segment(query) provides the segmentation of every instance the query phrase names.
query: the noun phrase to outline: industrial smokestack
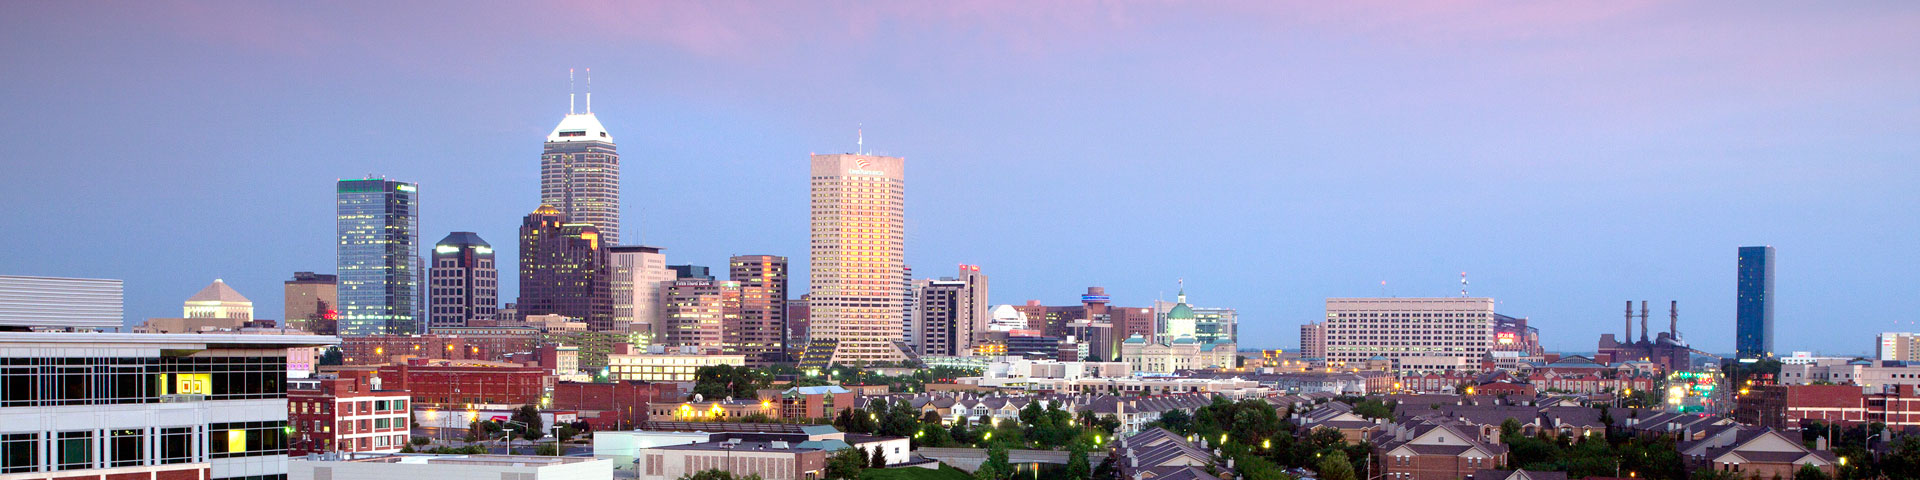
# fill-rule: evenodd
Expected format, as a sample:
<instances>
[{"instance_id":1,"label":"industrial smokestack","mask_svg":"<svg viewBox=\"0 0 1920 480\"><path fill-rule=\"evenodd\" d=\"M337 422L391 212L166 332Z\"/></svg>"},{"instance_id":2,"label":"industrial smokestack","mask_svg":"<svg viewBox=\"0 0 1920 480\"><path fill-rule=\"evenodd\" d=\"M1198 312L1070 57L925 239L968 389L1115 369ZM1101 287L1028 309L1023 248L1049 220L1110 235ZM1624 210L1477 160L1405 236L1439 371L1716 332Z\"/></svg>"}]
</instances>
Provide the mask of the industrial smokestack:
<instances>
[{"instance_id":1,"label":"industrial smokestack","mask_svg":"<svg viewBox=\"0 0 1920 480\"><path fill-rule=\"evenodd\" d=\"M1632 343L1632 321L1633 317L1632 308L1632 300L1626 301L1625 316L1625 334L1621 339L1622 343Z\"/></svg>"},{"instance_id":2,"label":"industrial smokestack","mask_svg":"<svg viewBox=\"0 0 1920 480\"><path fill-rule=\"evenodd\" d=\"M1628 300L1626 303L1626 336L1620 336L1620 344L1632 344L1634 341L1634 301Z\"/></svg>"},{"instance_id":3,"label":"industrial smokestack","mask_svg":"<svg viewBox=\"0 0 1920 480\"><path fill-rule=\"evenodd\" d=\"M1679 339L1677 331L1677 299L1670 302L1670 324L1669 331L1670 337L1677 341Z\"/></svg>"},{"instance_id":4,"label":"industrial smokestack","mask_svg":"<svg viewBox=\"0 0 1920 480\"><path fill-rule=\"evenodd\" d=\"M1641 340L1643 342L1649 342L1648 335L1649 326L1648 325L1649 310L1648 305L1648 301L1643 300L1641 303L1641 315L1640 315L1642 327Z\"/></svg>"}]
</instances>

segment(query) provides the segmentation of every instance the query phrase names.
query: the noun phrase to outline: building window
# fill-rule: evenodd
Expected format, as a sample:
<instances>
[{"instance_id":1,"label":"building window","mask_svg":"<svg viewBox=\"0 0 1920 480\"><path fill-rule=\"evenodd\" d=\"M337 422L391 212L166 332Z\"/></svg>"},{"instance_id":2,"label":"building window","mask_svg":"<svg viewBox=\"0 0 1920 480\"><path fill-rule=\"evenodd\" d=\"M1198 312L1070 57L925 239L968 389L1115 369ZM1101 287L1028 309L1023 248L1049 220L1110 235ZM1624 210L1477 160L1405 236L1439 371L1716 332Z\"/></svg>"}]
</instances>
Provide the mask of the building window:
<instances>
[{"instance_id":1,"label":"building window","mask_svg":"<svg viewBox=\"0 0 1920 480\"><path fill-rule=\"evenodd\" d=\"M263 421L259 422L216 423L208 425L210 458L222 458L273 455L284 455L286 451L286 423L282 421Z\"/></svg>"},{"instance_id":2,"label":"building window","mask_svg":"<svg viewBox=\"0 0 1920 480\"><path fill-rule=\"evenodd\" d=\"M33 472L38 470L40 457L39 434L35 433L0 434L0 474Z\"/></svg>"},{"instance_id":3,"label":"building window","mask_svg":"<svg viewBox=\"0 0 1920 480\"><path fill-rule=\"evenodd\" d=\"M59 432L55 444L55 470L79 470L92 468L93 453L92 446L93 432L89 431L79 432Z\"/></svg>"},{"instance_id":4,"label":"building window","mask_svg":"<svg viewBox=\"0 0 1920 480\"><path fill-rule=\"evenodd\" d=\"M195 461L192 449L194 434L192 427L169 427L160 429L158 444L156 463L161 464L170 464L191 463Z\"/></svg>"},{"instance_id":5,"label":"building window","mask_svg":"<svg viewBox=\"0 0 1920 480\"><path fill-rule=\"evenodd\" d=\"M145 443L144 430L112 430L109 436L109 462L108 467L121 467L142 465L145 459Z\"/></svg>"}]
</instances>

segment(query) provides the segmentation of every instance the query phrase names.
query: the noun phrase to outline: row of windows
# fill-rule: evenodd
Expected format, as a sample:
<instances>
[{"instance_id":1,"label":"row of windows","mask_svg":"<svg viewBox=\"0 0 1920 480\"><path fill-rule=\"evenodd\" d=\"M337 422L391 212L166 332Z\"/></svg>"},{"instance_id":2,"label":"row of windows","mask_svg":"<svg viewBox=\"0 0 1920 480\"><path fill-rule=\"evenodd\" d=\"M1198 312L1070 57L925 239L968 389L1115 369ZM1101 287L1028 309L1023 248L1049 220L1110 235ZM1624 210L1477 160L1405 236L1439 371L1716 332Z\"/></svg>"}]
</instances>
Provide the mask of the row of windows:
<instances>
[{"instance_id":1,"label":"row of windows","mask_svg":"<svg viewBox=\"0 0 1920 480\"><path fill-rule=\"evenodd\" d=\"M289 429L285 421L259 421L254 422L214 423L208 425L210 457L215 459L286 454L287 433Z\"/></svg>"},{"instance_id":2,"label":"row of windows","mask_svg":"<svg viewBox=\"0 0 1920 480\"><path fill-rule=\"evenodd\" d=\"M203 395L213 400L268 398L285 398L285 357L162 357L158 358L0 358L0 407L90 405L156 403L175 395Z\"/></svg>"},{"instance_id":3,"label":"row of windows","mask_svg":"<svg viewBox=\"0 0 1920 480\"><path fill-rule=\"evenodd\" d=\"M0 474L76 470L103 468L191 463L195 462L193 451L193 427L163 427L155 430L156 434L150 437L145 430L122 430L51 432L44 435L40 432L0 434ZM104 451L97 450L94 440L97 435L104 439ZM149 459L147 449L149 443L155 447L154 458ZM49 462L42 463L42 453L50 453Z\"/></svg>"}]
</instances>

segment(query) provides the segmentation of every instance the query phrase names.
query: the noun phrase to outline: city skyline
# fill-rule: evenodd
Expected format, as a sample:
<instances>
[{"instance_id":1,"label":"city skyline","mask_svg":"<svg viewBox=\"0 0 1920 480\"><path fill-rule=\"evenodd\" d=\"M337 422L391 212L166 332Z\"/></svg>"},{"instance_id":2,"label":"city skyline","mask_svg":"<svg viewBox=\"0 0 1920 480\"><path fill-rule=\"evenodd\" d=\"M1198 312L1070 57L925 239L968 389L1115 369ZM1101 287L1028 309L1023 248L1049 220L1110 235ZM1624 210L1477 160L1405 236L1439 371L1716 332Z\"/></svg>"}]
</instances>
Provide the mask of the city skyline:
<instances>
[{"instance_id":1,"label":"city skyline","mask_svg":"<svg viewBox=\"0 0 1920 480\"><path fill-rule=\"evenodd\" d=\"M743 253L789 256L795 282L804 281L806 188L797 181L807 154L851 151L857 128L883 153L916 161L907 214L907 263L932 273L961 262L995 271L994 304L1070 304L1088 286L1106 286L1120 306L1172 298L1179 277L1206 306L1238 309L1244 346L1289 346L1330 297L1453 297L1458 271L1470 272L1473 296L1497 299L1496 312L1530 318L1549 350L1585 351L1614 325L1619 299L1677 299L1688 340L1706 351L1733 352L1735 266L1728 251L1743 245L1779 246L1776 349L1871 354L1875 332L1920 330L1895 313L1920 260L1909 247L1920 220L1877 212L1915 211L1913 145L1920 98L1893 86L1913 83L1920 60L1887 47L1915 42L1862 27L1919 18L1911 5L1857 4L1812 14L1761 7L1709 20L1686 7L1627 5L1575 12L1511 9L1484 23L1461 22L1418 32L1444 41L1418 47L1381 18L1337 28L1351 13L1315 9L1294 25L1352 42L1306 48L1235 22L1207 35L1183 28L1183 18L1145 6L1105 12L1126 21L1063 11L999 20L968 12L875 11L835 22L831 11L793 19L840 26L809 42L879 74L844 85L800 78L825 72L752 53L773 42L747 28L779 17L694 9L663 12L734 35L652 37L594 22L565 39L608 39L635 52L522 56L560 42L509 28L484 46L526 42L499 57L451 47L441 61L383 54L358 73L296 79L376 48L302 26L298 13L314 13L316 25L354 25L336 12L298 12L264 4L215 13L216 28L172 15L132 31L159 37L145 46L71 35L82 6L18 6L3 53L29 75L0 80L8 92L50 92L1 98L0 126L14 139L50 138L91 116L117 146L5 142L0 157L29 182L4 194L8 205L40 205L60 192L104 192L64 209L27 209L4 223L23 232L64 224L69 234L10 237L0 247L25 254L3 273L126 279L127 323L168 315L205 282L222 277L266 312L279 312L279 285L297 271L323 271L333 262L330 182L371 173L421 186L419 237L462 231L508 240L539 197L534 139L550 130L568 67L599 68L605 125L623 134L625 243L665 246L669 263L711 265ZM968 28L1020 31L1053 21L1093 42L1017 36L983 46L1009 63L950 83L940 76L991 63L942 48ZM1595 49L1658 44L1673 46L1659 67L1682 70L1669 78ZM1703 47L1670 27L1683 18L1707 33L1783 29L1817 41L1708 37ZM143 55L176 62L139 77L175 94L148 99L111 73L146 65ZM933 25L936 41L874 48L897 25ZM1185 47L1237 34L1253 35L1251 46L1195 57ZM1375 98L1337 86L1345 82L1407 89ZM1501 50L1512 37L1546 38L1544 51ZM1433 63L1368 70L1343 63L1411 61L1433 54ZM241 224L243 236L195 228L211 217ZM141 7L98 18L108 26L135 23ZM1487 11L1455 6L1428 13L1467 19ZM772 85L739 78L771 71L792 85ZM1594 32L1615 27L1617 35L1653 37L1629 43ZM1134 103L1164 88L1173 99ZM518 291L512 275L502 275L501 292ZM1125 47L1144 51L1100 63ZM1823 335L1835 324L1858 335ZM1749 51L1779 55L1758 63Z\"/></svg>"}]
</instances>

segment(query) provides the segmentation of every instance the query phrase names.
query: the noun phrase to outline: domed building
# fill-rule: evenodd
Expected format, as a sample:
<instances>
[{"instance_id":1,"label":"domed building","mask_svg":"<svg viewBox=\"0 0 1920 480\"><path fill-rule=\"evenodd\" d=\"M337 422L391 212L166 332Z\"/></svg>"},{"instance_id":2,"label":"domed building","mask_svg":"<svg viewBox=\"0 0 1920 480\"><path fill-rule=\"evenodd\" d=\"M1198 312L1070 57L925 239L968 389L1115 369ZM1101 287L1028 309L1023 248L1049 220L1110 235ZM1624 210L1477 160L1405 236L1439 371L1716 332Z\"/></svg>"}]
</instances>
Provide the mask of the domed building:
<instances>
[{"instance_id":1,"label":"domed building","mask_svg":"<svg viewBox=\"0 0 1920 480\"><path fill-rule=\"evenodd\" d=\"M1188 305L1183 285L1174 304L1165 307L1165 302L1156 302L1156 310L1161 310L1159 333L1153 342L1138 334L1130 335L1121 345L1121 356L1136 373L1171 373L1182 370L1218 368L1231 368L1236 366L1236 346L1230 335L1223 337L1219 334L1218 315L1213 315L1214 322L1209 326L1208 316ZM1230 312L1232 309L1212 309ZM1230 313L1225 318L1234 318Z\"/></svg>"}]
</instances>

